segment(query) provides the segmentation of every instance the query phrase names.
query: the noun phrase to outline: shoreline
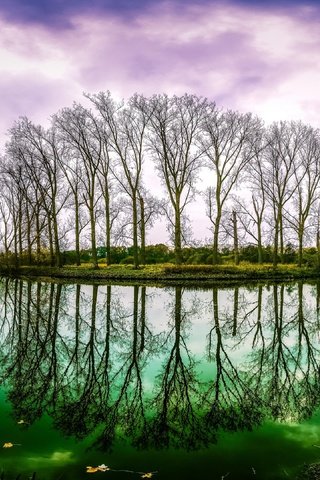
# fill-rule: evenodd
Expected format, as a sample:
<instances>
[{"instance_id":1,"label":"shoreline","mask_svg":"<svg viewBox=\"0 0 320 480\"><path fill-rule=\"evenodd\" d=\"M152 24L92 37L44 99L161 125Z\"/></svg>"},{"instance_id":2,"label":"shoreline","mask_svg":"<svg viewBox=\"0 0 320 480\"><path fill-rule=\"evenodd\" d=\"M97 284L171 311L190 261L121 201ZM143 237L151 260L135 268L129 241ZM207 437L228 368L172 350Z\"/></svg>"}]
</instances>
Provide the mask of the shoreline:
<instances>
[{"instance_id":1,"label":"shoreline","mask_svg":"<svg viewBox=\"0 0 320 480\"><path fill-rule=\"evenodd\" d=\"M83 283L88 282L131 284L138 284L168 286L184 284L199 287L215 286L219 284L228 284L267 282L290 282L296 280L320 280L320 270L307 267L300 268L294 265L280 265L275 268L270 264L258 265L219 265L215 266L201 265L185 265L179 266L158 264L143 266L137 269L127 265L123 266L115 265L108 266L104 265L96 269L88 265L78 266L57 267L37 266L25 266L17 267L0 265L0 276L36 280L79 282Z\"/></svg>"}]
</instances>

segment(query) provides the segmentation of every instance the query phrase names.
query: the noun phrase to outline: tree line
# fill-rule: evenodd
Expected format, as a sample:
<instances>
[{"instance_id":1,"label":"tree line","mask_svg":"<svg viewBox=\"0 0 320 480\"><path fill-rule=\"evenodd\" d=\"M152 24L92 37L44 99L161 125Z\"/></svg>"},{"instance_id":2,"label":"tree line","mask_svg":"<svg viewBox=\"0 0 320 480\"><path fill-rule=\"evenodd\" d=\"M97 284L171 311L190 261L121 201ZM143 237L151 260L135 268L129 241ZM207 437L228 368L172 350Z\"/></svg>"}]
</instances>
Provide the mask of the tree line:
<instances>
[{"instance_id":1,"label":"tree line","mask_svg":"<svg viewBox=\"0 0 320 480\"><path fill-rule=\"evenodd\" d=\"M239 249L241 245L255 245L259 263L264 261L265 246L271 246L273 266L284 261L287 243L296 245L299 266L303 261L303 250L306 245L314 245L320 253L319 197L320 141L319 131L299 121L282 121L266 126L261 119L251 114L218 108L215 102L195 95L169 96L164 94L147 97L136 93L127 101L116 101L108 91L95 94L85 94L86 106L78 103L53 115L48 128L36 125L26 117L19 118L10 130L0 166L0 239L3 255L16 263L40 263L44 254L49 254L51 266L63 266L63 250L74 249L75 263L80 265L82 248L90 248L93 267L98 268L98 246L104 246L107 264L111 264L111 249L119 245L131 245L134 267L146 262L147 233L159 217L165 218L172 242L176 265L183 262L183 247L190 243L190 225L188 221L188 205L200 195L205 199L206 213L211 224L212 264L219 263L219 251L223 246L232 245L235 263L239 263ZM154 195L152 181L146 181L146 172L152 165L164 188L165 197L161 199ZM205 190L198 187L205 176L212 180Z\"/></svg>"}]
</instances>

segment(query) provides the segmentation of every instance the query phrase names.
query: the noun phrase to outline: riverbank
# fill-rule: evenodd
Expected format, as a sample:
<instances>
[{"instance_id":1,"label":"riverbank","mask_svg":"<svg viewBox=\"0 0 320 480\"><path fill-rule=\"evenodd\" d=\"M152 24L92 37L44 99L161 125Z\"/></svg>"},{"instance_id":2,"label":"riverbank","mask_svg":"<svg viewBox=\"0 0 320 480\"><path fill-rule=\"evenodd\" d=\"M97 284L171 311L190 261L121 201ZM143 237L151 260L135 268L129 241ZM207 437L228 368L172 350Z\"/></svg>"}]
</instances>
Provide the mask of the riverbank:
<instances>
[{"instance_id":1,"label":"riverbank","mask_svg":"<svg viewBox=\"0 0 320 480\"><path fill-rule=\"evenodd\" d=\"M88 264L77 266L68 266L60 268L44 266L24 266L17 268L10 266L0 266L0 275L4 276L32 278L42 278L61 279L73 281L77 280L81 281L124 282L154 283L159 284L177 284L186 283L198 286L243 281L288 281L301 279L306 280L311 279L315 280L320 279L320 270L307 267L300 268L292 264L280 265L275 268L270 264L259 265L246 263L238 266L232 265L219 265L215 266L205 265L188 265L176 266L172 264L162 264L141 266L137 269L130 265L100 265L98 269L94 269Z\"/></svg>"}]
</instances>

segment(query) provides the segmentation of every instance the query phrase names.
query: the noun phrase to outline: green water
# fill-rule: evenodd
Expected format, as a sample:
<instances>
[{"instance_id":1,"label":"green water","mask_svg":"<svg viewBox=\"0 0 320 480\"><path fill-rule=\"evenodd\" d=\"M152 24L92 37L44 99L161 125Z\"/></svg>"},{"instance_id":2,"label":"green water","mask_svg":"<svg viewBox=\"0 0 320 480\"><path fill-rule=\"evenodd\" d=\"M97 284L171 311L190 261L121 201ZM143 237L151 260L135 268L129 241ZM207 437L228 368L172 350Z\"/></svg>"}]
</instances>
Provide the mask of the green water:
<instances>
[{"instance_id":1,"label":"green water","mask_svg":"<svg viewBox=\"0 0 320 480\"><path fill-rule=\"evenodd\" d=\"M3 279L0 283L0 407L1 411L0 434L1 446L9 442L14 446L0 449L0 470L5 478L30 478L35 471L38 479L76 479L80 478L137 479L150 471L155 479L193 479L199 477L214 479L275 479L296 478L305 465L320 462L320 343L320 286L299 283L290 285L241 287L225 289L192 290L179 287L166 288L84 285L71 285ZM86 473L86 466L96 467L103 463L111 469L105 472Z\"/></svg>"}]
</instances>

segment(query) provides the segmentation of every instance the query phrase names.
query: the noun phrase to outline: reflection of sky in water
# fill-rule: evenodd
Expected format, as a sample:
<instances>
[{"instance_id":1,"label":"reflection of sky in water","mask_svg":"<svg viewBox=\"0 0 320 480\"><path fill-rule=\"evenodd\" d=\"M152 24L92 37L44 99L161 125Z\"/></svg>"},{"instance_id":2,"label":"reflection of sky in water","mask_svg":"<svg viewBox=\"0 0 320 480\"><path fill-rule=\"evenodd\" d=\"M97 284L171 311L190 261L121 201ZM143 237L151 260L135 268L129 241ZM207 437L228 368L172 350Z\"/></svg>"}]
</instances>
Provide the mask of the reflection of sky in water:
<instances>
[{"instance_id":1,"label":"reflection of sky in water","mask_svg":"<svg viewBox=\"0 0 320 480\"><path fill-rule=\"evenodd\" d=\"M164 478L190 478L200 472L214 471L219 479L237 465L239 475L245 476L254 470L262 472L259 478L275 478L284 469L289 472L304 462L318 461L320 452L313 444L320 444L319 416L315 414L320 396L317 385L319 371L318 328L316 309L316 286L305 285L299 290L297 285L262 288L248 287L221 289L215 294L210 290L139 288L116 286L62 286L61 290L56 335L52 337L58 288L42 283L40 294L35 283L28 290L26 284L8 283L6 306L2 300L0 333L1 353L0 377L6 376L6 388L15 402L15 414L2 392L0 441L21 444L10 449L0 449L0 468L19 471L44 470L56 473L60 469L71 478L83 473L86 465L111 464L114 469L128 468L137 471L160 470ZM219 402L216 408L221 408L222 422L227 427L226 416L238 417L234 433L223 432L216 424L218 444L187 453L182 447L158 451L151 447L146 455L131 446L126 431L132 412L127 411L139 385L137 373L141 376L142 402L149 428L164 399L160 386L167 385L169 398L168 411L177 408L177 416L170 417L173 424L180 419L179 409L187 408L184 395L190 395L192 408L203 429L214 428L201 418L215 398L214 383L219 376ZM117 426L112 453L103 453L92 446L103 429L103 416L87 437L77 441L72 437L64 437L56 424L56 420L71 399L76 400L84 389L89 369L97 368L95 382L106 388L103 364L105 360L107 334L110 338L108 379L111 387L108 406L114 405L126 380L136 341L137 358L122 397L120 415L127 415L127 421ZM17 425L19 410L28 399L12 396L19 382L19 357L22 362L21 370L31 394L46 375L53 351L56 359L56 380L52 379L44 393L41 417L30 424ZM41 365L42 372L36 371L36 378L28 378L28 369L35 368L31 361L42 353L48 365ZM277 411L273 403L281 399L280 422L270 417ZM99 392L94 384L87 391L95 391L93 398L83 397L83 401L92 401ZM111 316L107 318L107 297L111 290ZM187 379L187 391L178 384L184 374ZM75 333L77 294L79 311L78 329ZM73 363L76 343L78 347L78 364ZM168 364L168 384L162 383ZM134 411L138 430L140 410ZM4 283L0 283L0 296L5 294ZM259 406L267 398L271 405ZM91 301L96 293L96 310ZM181 292L181 312L177 309ZM279 309L275 314L276 294ZM218 301L216 313L212 301ZM146 327L142 335L143 317ZM209 351L209 335L211 331L211 347ZM259 424L252 432L245 431ZM257 322L261 308L260 327ZM222 366L216 362L219 354ZM272 390L274 383L280 391ZM297 423L300 416L307 419ZM138 325L135 336L134 321ZM126 474L114 473L119 478ZM277 355L281 357L277 368ZM57 390L54 398L53 384Z\"/></svg>"}]
</instances>

